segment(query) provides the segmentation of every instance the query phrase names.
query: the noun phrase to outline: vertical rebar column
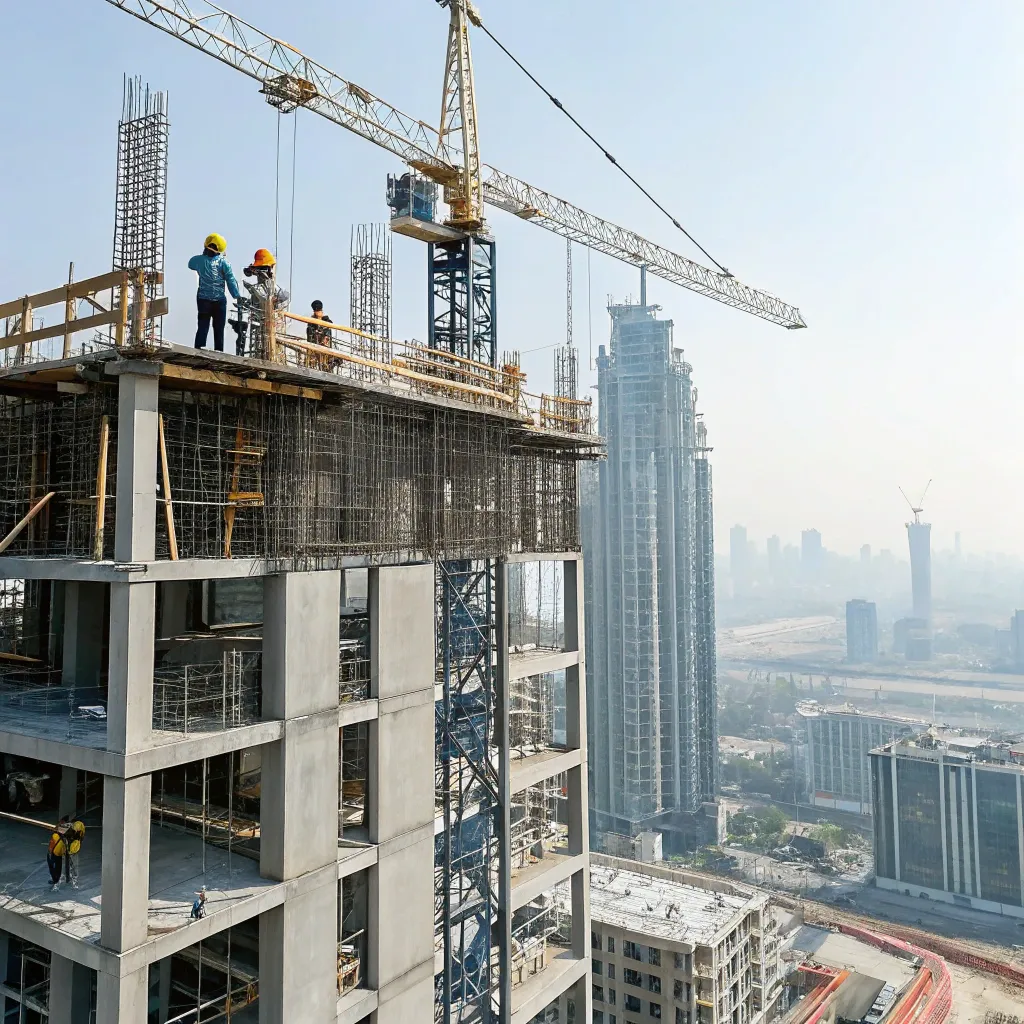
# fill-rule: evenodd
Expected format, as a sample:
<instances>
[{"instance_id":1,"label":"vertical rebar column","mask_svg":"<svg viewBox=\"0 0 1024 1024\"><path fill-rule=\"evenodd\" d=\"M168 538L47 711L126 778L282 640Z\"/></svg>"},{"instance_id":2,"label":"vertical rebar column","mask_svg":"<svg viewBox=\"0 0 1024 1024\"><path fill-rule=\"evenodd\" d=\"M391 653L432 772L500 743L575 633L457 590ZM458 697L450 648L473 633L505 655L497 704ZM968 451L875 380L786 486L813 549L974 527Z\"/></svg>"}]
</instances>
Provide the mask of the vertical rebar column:
<instances>
[{"instance_id":1,"label":"vertical rebar column","mask_svg":"<svg viewBox=\"0 0 1024 1024\"><path fill-rule=\"evenodd\" d=\"M390 233L383 224L353 225L351 236L350 261L351 266L350 287L350 326L380 338L391 338L391 297L392 263ZM378 346L368 339L364 339L366 357L379 361L383 354L377 351Z\"/></svg>"},{"instance_id":2,"label":"vertical rebar column","mask_svg":"<svg viewBox=\"0 0 1024 1024\"><path fill-rule=\"evenodd\" d=\"M575 403L578 397L578 351L571 343L554 349L554 381L556 421L554 425L555 429L568 432L575 430L575 423L578 413Z\"/></svg>"},{"instance_id":3,"label":"vertical rebar column","mask_svg":"<svg viewBox=\"0 0 1024 1024\"><path fill-rule=\"evenodd\" d=\"M113 254L113 269L118 270L143 269L149 276L146 287L147 305L163 294L164 255L169 125L167 114L167 93L151 91L140 79L125 76L122 115L119 125ZM145 340L155 343L162 337L162 317L154 317L145 324Z\"/></svg>"}]
</instances>

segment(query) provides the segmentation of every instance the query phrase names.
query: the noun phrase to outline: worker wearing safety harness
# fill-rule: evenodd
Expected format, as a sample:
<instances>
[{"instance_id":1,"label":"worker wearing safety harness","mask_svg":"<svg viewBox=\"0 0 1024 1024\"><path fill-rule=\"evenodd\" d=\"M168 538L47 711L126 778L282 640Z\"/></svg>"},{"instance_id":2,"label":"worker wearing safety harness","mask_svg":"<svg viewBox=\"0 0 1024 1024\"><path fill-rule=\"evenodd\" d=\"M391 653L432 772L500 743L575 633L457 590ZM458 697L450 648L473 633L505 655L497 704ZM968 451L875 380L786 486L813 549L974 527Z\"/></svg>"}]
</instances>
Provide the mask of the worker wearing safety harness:
<instances>
[{"instance_id":1,"label":"worker wearing safety harness","mask_svg":"<svg viewBox=\"0 0 1024 1024\"><path fill-rule=\"evenodd\" d=\"M233 298L238 299L240 294L232 268L224 256L228 244L223 236L217 233L210 233L205 240L203 253L192 257L188 263L188 268L198 274L197 308L198 318L195 348L205 348L211 321L213 325L215 350L222 352L224 348L224 333L227 315L227 303L224 291L225 285Z\"/></svg>"},{"instance_id":2,"label":"worker wearing safety harness","mask_svg":"<svg viewBox=\"0 0 1024 1024\"><path fill-rule=\"evenodd\" d=\"M52 834L48 845L47 862L53 889L59 889L62 867L66 881L77 888L78 880L77 859L85 832L85 825L79 820L72 822L65 816L58 824Z\"/></svg>"}]
</instances>

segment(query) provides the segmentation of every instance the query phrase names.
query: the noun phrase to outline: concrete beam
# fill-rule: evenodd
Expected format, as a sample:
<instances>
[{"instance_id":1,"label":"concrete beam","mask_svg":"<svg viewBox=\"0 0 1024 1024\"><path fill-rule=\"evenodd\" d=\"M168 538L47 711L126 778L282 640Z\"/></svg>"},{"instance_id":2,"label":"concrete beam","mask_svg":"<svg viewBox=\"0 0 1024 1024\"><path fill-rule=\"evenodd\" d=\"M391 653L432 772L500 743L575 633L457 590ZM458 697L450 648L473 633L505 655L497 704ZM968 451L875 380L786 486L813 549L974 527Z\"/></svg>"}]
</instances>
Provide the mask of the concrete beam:
<instances>
[{"instance_id":1,"label":"concrete beam","mask_svg":"<svg viewBox=\"0 0 1024 1024\"><path fill-rule=\"evenodd\" d=\"M509 677L510 681L569 668L578 664L581 656L579 651L569 650L565 651L539 652L532 651L519 653L512 652L509 656Z\"/></svg>"}]
</instances>

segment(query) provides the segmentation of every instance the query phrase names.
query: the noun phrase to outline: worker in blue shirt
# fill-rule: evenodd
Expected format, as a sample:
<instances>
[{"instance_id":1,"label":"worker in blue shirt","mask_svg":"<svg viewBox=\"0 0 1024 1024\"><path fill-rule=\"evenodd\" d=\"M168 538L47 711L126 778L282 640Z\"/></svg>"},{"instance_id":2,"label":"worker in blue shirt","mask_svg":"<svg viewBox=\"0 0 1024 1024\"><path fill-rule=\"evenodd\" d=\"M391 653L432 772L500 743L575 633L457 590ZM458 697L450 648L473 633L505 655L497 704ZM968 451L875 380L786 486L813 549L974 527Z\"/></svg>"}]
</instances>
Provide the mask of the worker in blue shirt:
<instances>
[{"instance_id":1,"label":"worker in blue shirt","mask_svg":"<svg viewBox=\"0 0 1024 1024\"><path fill-rule=\"evenodd\" d=\"M198 312L198 323L195 341L195 348L205 348L211 321L213 325L214 348L221 353L224 349L224 335L227 312L227 302L224 292L225 285L232 297L237 300L240 293L232 268L224 256L227 244L223 236L213 232L205 238L203 253L189 259L188 268L198 274L197 306Z\"/></svg>"}]
</instances>

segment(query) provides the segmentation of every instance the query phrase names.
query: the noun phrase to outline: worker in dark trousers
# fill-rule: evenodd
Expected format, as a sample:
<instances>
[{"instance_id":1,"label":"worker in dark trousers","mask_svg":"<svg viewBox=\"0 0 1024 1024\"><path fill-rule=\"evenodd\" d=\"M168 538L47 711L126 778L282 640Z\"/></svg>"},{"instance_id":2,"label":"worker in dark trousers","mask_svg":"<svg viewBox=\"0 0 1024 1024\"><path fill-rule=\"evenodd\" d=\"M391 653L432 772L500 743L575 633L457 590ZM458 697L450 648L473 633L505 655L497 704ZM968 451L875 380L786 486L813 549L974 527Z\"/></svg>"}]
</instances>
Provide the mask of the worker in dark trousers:
<instances>
[{"instance_id":1,"label":"worker in dark trousers","mask_svg":"<svg viewBox=\"0 0 1024 1024\"><path fill-rule=\"evenodd\" d=\"M331 348L332 344L331 331L327 328L312 324L306 324L306 339L308 343ZM312 368L330 370L329 358L320 353L309 352L306 364ZM321 321L326 324L334 323L324 312L322 300L317 299L311 303L311 318Z\"/></svg>"},{"instance_id":2,"label":"worker in dark trousers","mask_svg":"<svg viewBox=\"0 0 1024 1024\"><path fill-rule=\"evenodd\" d=\"M85 832L85 825L80 821L71 822L66 815L60 821L51 835L48 847L47 862L53 889L59 889L61 873L63 867L65 882L77 889L78 881L77 859Z\"/></svg>"},{"instance_id":3,"label":"worker in dark trousers","mask_svg":"<svg viewBox=\"0 0 1024 1024\"><path fill-rule=\"evenodd\" d=\"M224 335L227 316L227 302L224 291L226 287L234 299L238 300L240 293L232 268L224 256L227 245L225 238L218 233L212 233L205 238L203 253L192 257L188 263L188 268L198 274L197 302L198 320L195 342L195 348L205 348L211 321L213 326L214 348L221 353L224 349Z\"/></svg>"}]
</instances>

